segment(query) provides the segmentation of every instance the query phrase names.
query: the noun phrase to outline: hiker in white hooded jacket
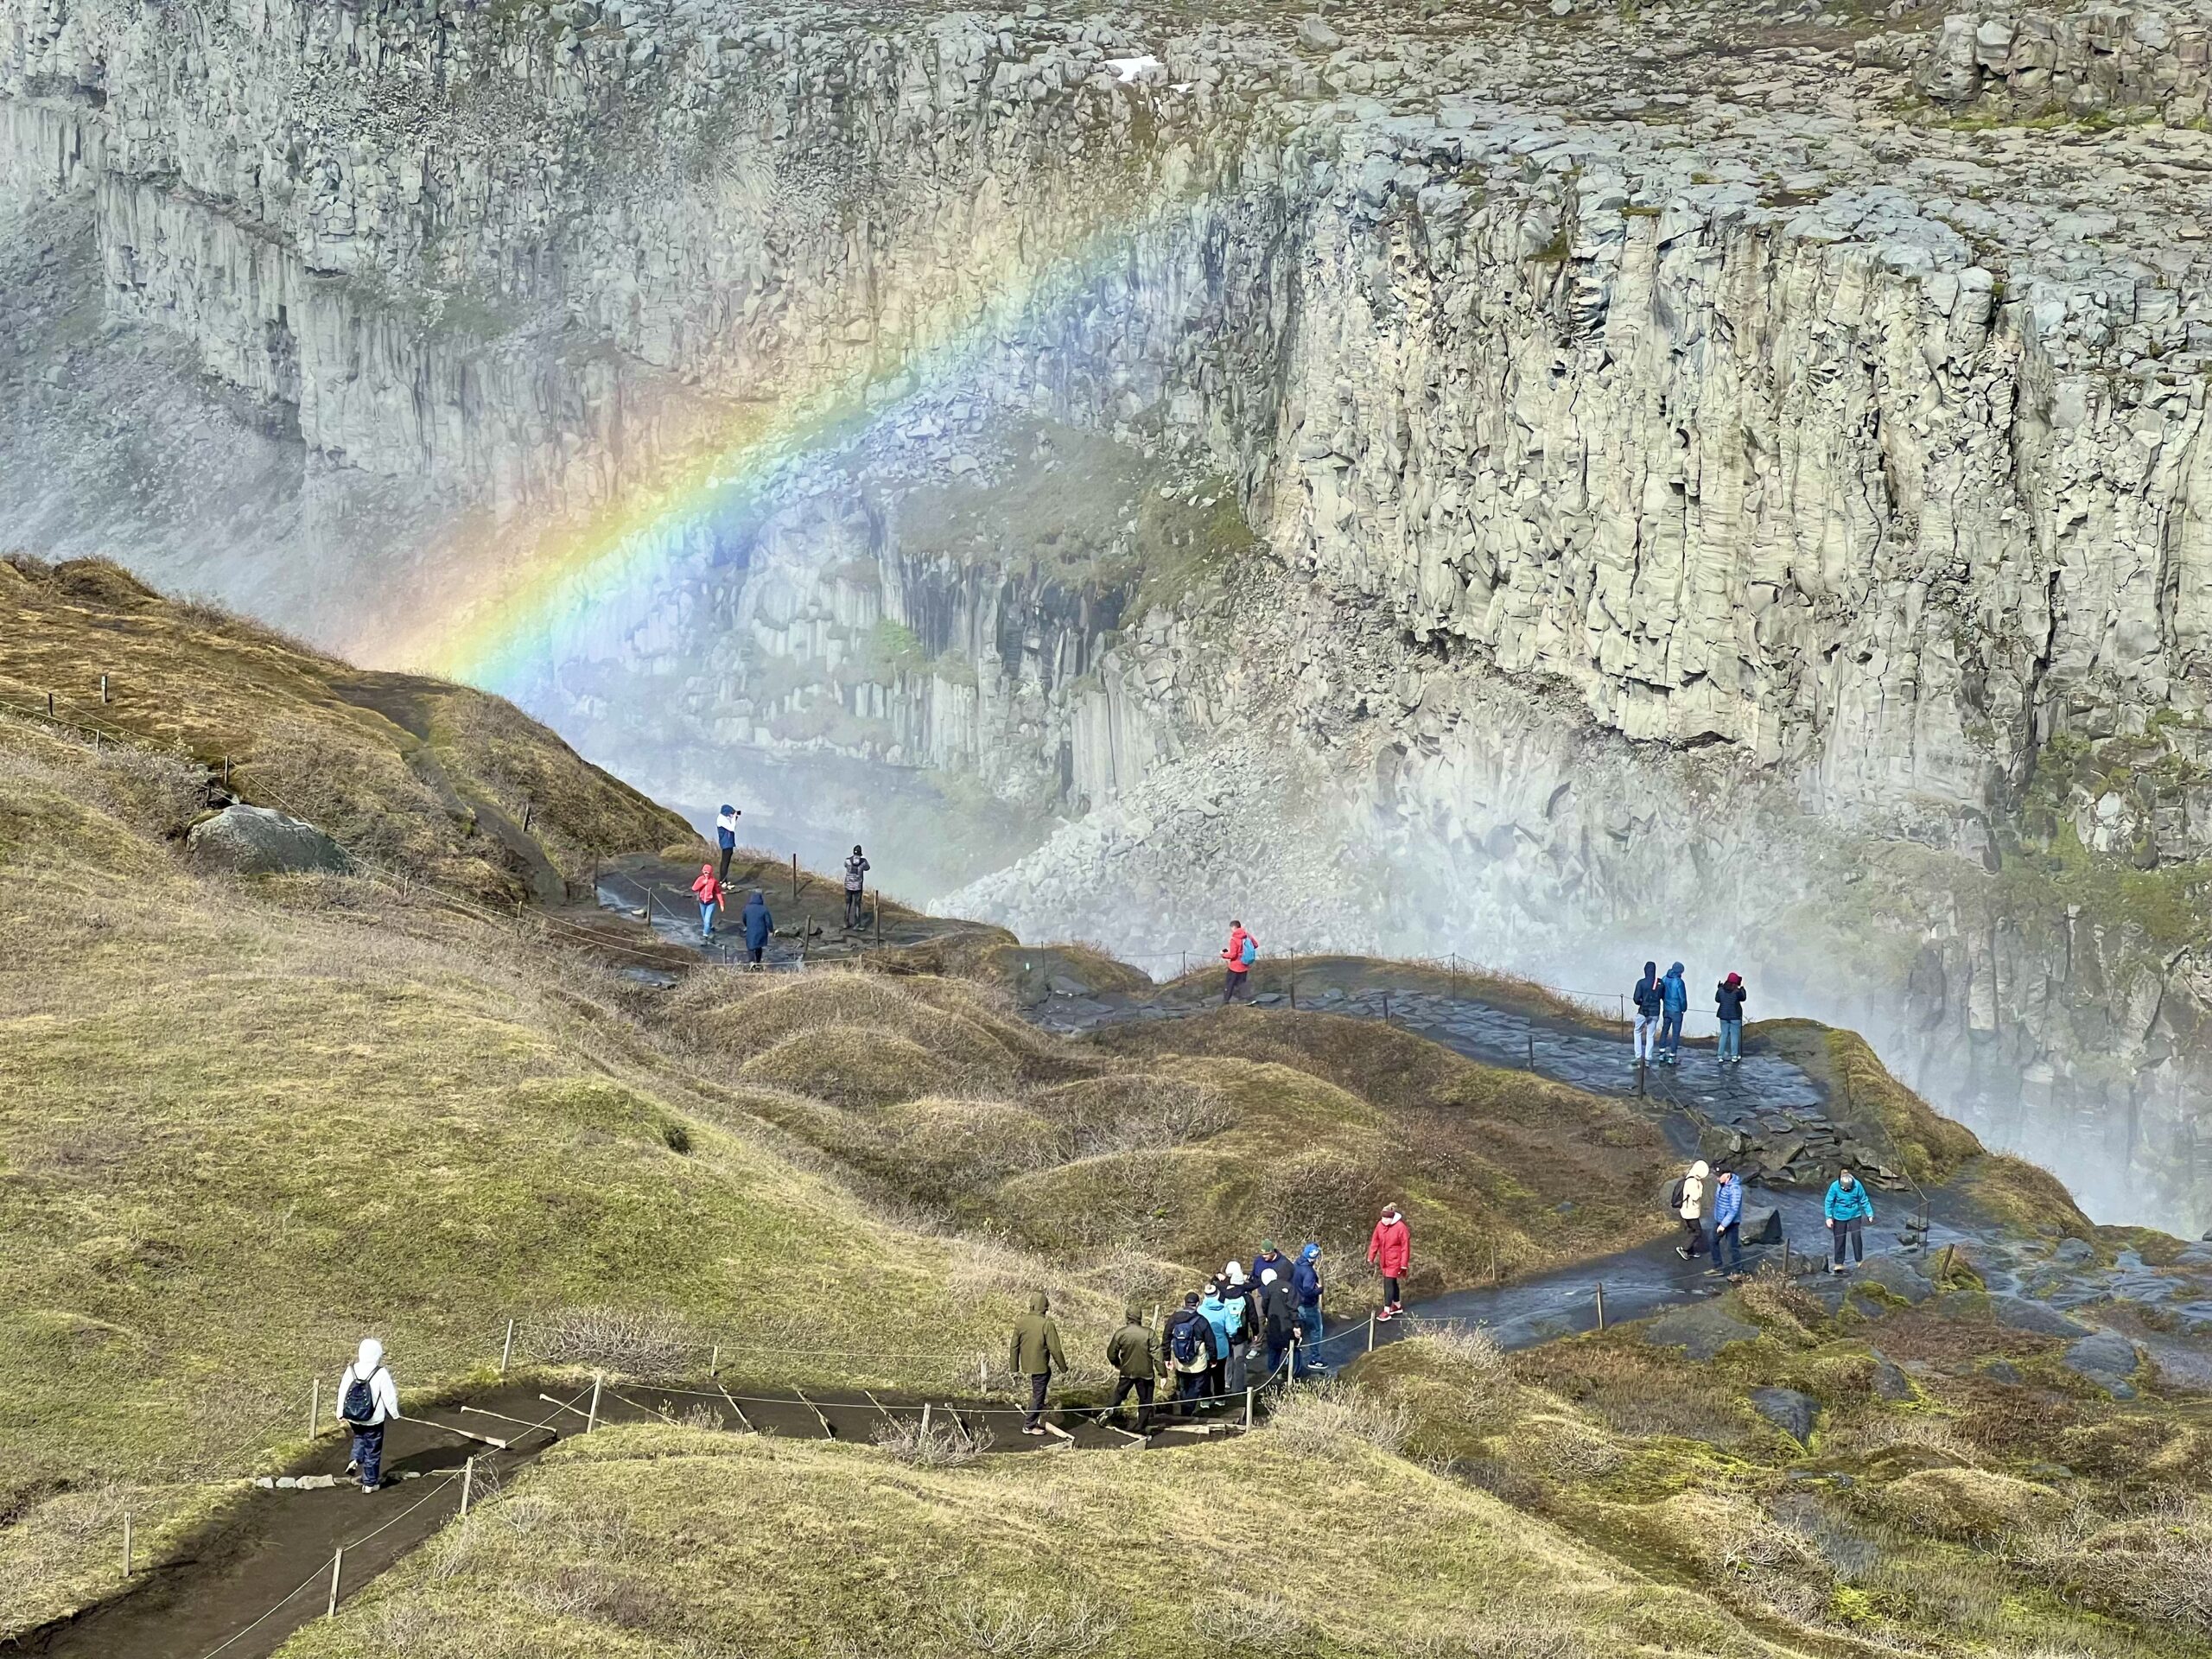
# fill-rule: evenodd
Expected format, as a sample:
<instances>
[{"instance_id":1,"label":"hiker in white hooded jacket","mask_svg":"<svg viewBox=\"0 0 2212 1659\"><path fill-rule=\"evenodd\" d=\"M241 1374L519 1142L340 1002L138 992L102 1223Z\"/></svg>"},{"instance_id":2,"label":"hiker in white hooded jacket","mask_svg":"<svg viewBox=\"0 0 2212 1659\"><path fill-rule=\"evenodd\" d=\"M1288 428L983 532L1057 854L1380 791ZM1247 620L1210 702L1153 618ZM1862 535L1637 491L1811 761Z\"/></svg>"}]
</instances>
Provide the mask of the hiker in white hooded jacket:
<instances>
[{"instance_id":1,"label":"hiker in white hooded jacket","mask_svg":"<svg viewBox=\"0 0 2212 1659\"><path fill-rule=\"evenodd\" d=\"M352 1450L346 1472L359 1475L364 1494L375 1492L381 1484L381 1465L385 1423L402 1415L392 1376L384 1363L384 1349L379 1340L368 1337L361 1341L356 1357L342 1372L337 1389L335 1416L352 1433Z\"/></svg>"}]
</instances>

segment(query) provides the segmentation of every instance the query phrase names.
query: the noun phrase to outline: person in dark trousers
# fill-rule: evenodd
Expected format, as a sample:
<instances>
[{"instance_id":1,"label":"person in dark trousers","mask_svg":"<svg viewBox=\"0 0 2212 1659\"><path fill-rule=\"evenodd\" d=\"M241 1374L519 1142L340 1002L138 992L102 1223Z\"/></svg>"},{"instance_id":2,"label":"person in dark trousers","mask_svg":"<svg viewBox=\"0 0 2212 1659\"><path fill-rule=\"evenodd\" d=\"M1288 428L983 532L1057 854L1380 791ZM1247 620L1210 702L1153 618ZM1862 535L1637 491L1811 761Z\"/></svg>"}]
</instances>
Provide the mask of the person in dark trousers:
<instances>
[{"instance_id":1,"label":"person in dark trousers","mask_svg":"<svg viewBox=\"0 0 2212 1659\"><path fill-rule=\"evenodd\" d=\"M1224 1005L1240 996L1249 997L1249 970L1256 957L1256 939L1244 929L1241 920L1232 919L1228 942L1221 955L1226 969L1223 1001Z\"/></svg>"},{"instance_id":2,"label":"person in dark trousers","mask_svg":"<svg viewBox=\"0 0 2212 1659\"><path fill-rule=\"evenodd\" d=\"M370 1337L360 1341L355 1359L342 1371L336 1393L334 1414L353 1436L347 1473L358 1475L363 1494L374 1493L381 1484L381 1462L386 1423L401 1416L395 1383L386 1365L381 1341Z\"/></svg>"},{"instance_id":3,"label":"person in dark trousers","mask_svg":"<svg viewBox=\"0 0 2212 1659\"><path fill-rule=\"evenodd\" d=\"M1299 1337L1298 1374L1322 1373L1327 1369L1319 1357L1324 1325L1320 1306L1324 1293L1320 1268L1321 1246L1316 1242L1307 1243L1293 1268L1292 1285L1295 1298Z\"/></svg>"},{"instance_id":4,"label":"person in dark trousers","mask_svg":"<svg viewBox=\"0 0 2212 1659\"><path fill-rule=\"evenodd\" d=\"M1847 1252L1853 1262L1864 1262L1863 1227L1875 1217L1869 1191L1862 1182L1858 1181L1853 1169L1846 1166L1827 1191L1824 1201L1825 1224L1831 1236L1831 1272L1841 1273L1847 1270Z\"/></svg>"},{"instance_id":5,"label":"person in dark trousers","mask_svg":"<svg viewBox=\"0 0 2212 1659\"><path fill-rule=\"evenodd\" d=\"M760 889L752 890L741 918L744 930L749 964L756 968L762 964L765 948L773 930L772 917Z\"/></svg>"},{"instance_id":6,"label":"person in dark trousers","mask_svg":"<svg viewBox=\"0 0 2212 1659\"><path fill-rule=\"evenodd\" d=\"M1385 1209L1371 1234L1367 1259L1375 1265L1382 1281L1384 1304L1377 1317L1387 1321L1402 1312L1400 1284L1410 1263L1410 1232L1398 1206L1393 1204Z\"/></svg>"},{"instance_id":7,"label":"person in dark trousers","mask_svg":"<svg viewBox=\"0 0 2212 1659\"><path fill-rule=\"evenodd\" d=\"M1662 1017L1664 995L1657 976L1656 962L1646 961L1643 977L1637 982L1630 994L1635 1011L1633 1031L1635 1060L1648 1063L1654 1059L1654 1039Z\"/></svg>"},{"instance_id":8,"label":"person in dark trousers","mask_svg":"<svg viewBox=\"0 0 2212 1659\"><path fill-rule=\"evenodd\" d=\"M1233 1261L1225 1266L1223 1294L1236 1318L1230 1332L1228 1360L1224 1370L1224 1387L1230 1395L1242 1395L1249 1385L1249 1356L1261 1324L1256 1286L1247 1276L1241 1264Z\"/></svg>"},{"instance_id":9,"label":"person in dark trousers","mask_svg":"<svg viewBox=\"0 0 2212 1659\"><path fill-rule=\"evenodd\" d=\"M1739 974L1732 971L1716 988L1716 1003L1719 1024L1718 1065L1740 1065L1745 1005L1747 1000L1747 988Z\"/></svg>"},{"instance_id":10,"label":"person in dark trousers","mask_svg":"<svg viewBox=\"0 0 2212 1659\"><path fill-rule=\"evenodd\" d=\"M1138 1306L1131 1305L1125 1311L1125 1325L1107 1344L1106 1359L1117 1373L1114 1391L1100 1421L1111 1421L1119 1416L1122 1401L1134 1393L1137 1404L1136 1430L1141 1433L1151 1433L1155 1381L1160 1369L1151 1333Z\"/></svg>"},{"instance_id":11,"label":"person in dark trousers","mask_svg":"<svg viewBox=\"0 0 2212 1659\"><path fill-rule=\"evenodd\" d=\"M1049 1299L1041 1290L1029 1297L1029 1312L1015 1322L1010 1349L1009 1370L1030 1380L1030 1400L1022 1433L1039 1437L1046 1433L1041 1425L1051 1375L1056 1370L1065 1373L1067 1366L1057 1324L1049 1315Z\"/></svg>"},{"instance_id":12,"label":"person in dark trousers","mask_svg":"<svg viewBox=\"0 0 2212 1659\"><path fill-rule=\"evenodd\" d=\"M851 855L844 862L844 887L846 904L846 930L857 930L861 925L866 878L871 866L860 844L855 844Z\"/></svg>"},{"instance_id":13,"label":"person in dark trousers","mask_svg":"<svg viewBox=\"0 0 2212 1659\"><path fill-rule=\"evenodd\" d=\"M1740 1218L1744 1199L1744 1186L1733 1171L1724 1169L1719 1173L1713 1203L1713 1270L1732 1272L1741 1267Z\"/></svg>"},{"instance_id":14,"label":"person in dark trousers","mask_svg":"<svg viewBox=\"0 0 2212 1659\"><path fill-rule=\"evenodd\" d=\"M1282 1369L1293 1348L1297 1325L1296 1308L1288 1281L1271 1267L1259 1273L1262 1341L1265 1349L1266 1371L1261 1382L1268 1382L1282 1374Z\"/></svg>"},{"instance_id":15,"label":"person in dark trousers","mask_svg":"<svg viewBox=\"0 0 2212 1659\"><path fill-rule=\"evenodd\" d=\"M719 810L715 828L715 835L720 855L719 878L726 884L728 878L729 868L736 844L737 820L742 813L733 805L725 804Z\"/></svg>"},{"instance_id":16,"label":"person in dark trousers","mask_svg":"<svg viewBox=\"0 0 2212 1659\"><path fill-rule=\"evenodd\" d=\"M1236 1332L1243 1314L1241 1297L1232 1299L1225 1273L1211 1281L1206 1294L1199 1304L1199 1312L1206 1318L1215 1339L1215 1361L1207 1376L1206 1394L1219 1399L1230 1393L1227 1373Z\"/></svg>"},{"instance_id":17,"label":"person in dark trousers","mask_svg":"<svg viewBox=\"0 0 2212 1659\"><path fill-rule=\"evenodd\" d=\"M702 941L709 941L714 938L715 916L724 899L723 885L711 864L702 864L701 873L690 887L699 903L701 913L701 935Z\"/></svg>"},{"instance_id":18,"label":"person in dark trousers","mask_svg":"<svg viewBox=\"0 0 2212 1659\"><path fill-rule=\"evenodd\" d=\"M1701 1160L1693 1163L1680 1181L1677 1212L1686 1230L1686 1242L1676 1248L1676 1254L1687 1261L1702 1254L1706 1187L1710 1173L1707 1164Z\"/></svg>"},{"instance_id":19,"label":"person in dark trousers","mask_svg":"<svg viewBox=\"0 0 2212 1659\"><path fill-rule=\"evenodd\" d=\"M1293 1264L1287 1257L1279 1251L1272 1239L1263 1240L1259 1252L1254 1259L1249 1274L1255 1285L1261 1282L1262 1274L1273 1269L1287 1286L1290 1281Z\"/></svg>"},{"instance_id":20,"label":"person in dark trousers","mask_svg":"<svg viewBox=\"0 0 2212 1659\"><path fill-rule=\"evenodd\" d=\"M1662 995L1662 1020L1658 1045L1660 1063L1678 1065L1683 1022L1687 1009L1688 996L1683 963L1674 963L1660 983Z\"/></svg>"},{"instance_id":21,"label":"person in dark trousers","mask_svg":"<svg viewBox=\"0 0 2212 1659\"><path fill-rule=\"evenodd\" d=\"M1201 1298L1196 1291L1185 1294L1184 1306L1168 1319L1161 1336L1161 1352L1176 1380L1176 1409L1179 1414L1188 1418L1198 1412L1209 1375L1218 1357L1212 1327L1201 1309Z\"/></svg>"}]
</instances>

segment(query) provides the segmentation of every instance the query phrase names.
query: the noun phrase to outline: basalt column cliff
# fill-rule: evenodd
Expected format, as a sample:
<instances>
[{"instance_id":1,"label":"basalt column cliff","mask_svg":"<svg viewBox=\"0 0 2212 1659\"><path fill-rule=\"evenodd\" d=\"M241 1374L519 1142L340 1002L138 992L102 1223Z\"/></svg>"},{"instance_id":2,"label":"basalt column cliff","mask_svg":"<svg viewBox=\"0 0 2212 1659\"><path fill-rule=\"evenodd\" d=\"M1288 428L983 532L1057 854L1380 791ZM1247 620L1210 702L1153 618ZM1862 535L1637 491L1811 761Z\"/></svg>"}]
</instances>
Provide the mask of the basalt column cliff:
<instances>
[{"instance_id":1,"label":"basalt column cliff","mask_svg":"<svg viewBox=\"0 0 2212 1659\"><path fill-rule=\"evenodd\" d=\"M2204 429L2212 12L2188 6L1953 14L1768 6L1395 6L989 13L722 4L0 3L0 506L32 552L104 551L353 650L507 689L646 788L704 807L742 781L797 845L890 836L883 868L957 908L1138 952L1205 947L1232 910L1271 948L1456 951L1581 987L1622 988L1647 955L1751 978L1755 1015L1802 1010L1866 1027L1937 1102L2056 1168L2095 1213L2200 1230L2212 1221L2205 856L2212 851L2212 445Z\"/></svg>"}]
</instances>

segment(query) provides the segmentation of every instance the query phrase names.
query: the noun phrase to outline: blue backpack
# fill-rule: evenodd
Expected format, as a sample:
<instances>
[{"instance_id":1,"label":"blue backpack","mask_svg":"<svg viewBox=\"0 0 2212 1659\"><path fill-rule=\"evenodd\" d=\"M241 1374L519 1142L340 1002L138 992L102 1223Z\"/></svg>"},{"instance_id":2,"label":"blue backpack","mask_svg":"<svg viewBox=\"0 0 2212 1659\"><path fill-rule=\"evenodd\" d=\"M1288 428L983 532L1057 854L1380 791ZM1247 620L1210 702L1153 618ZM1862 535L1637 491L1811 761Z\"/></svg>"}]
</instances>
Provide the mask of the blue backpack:
<instances>
[{"instance_id":1,"label":"blue backpack","mask_svg":"<svg viewBox=\"0 0 2212 1659\"><path fill-rule=\"evenodd\" d=\"M341 1416L346 1422L368 1425L376 1414L372 1387L370 1379L356 1376L348 1383L341 1405Z\"/></svg>"},{"instance_id":2,"label":"blue backpack","mask_svg":"<svg viewBox=\"0 0 2212 1659\"><path fill-rule=\"evenodd\" d=\"M1171 1351L1177 1362L1187 1363L1199 1357L1203 1344L1198 1332L1198 1327L1203 1322L1203 1316L1187 1315L1179 1319L1170 1336Z\"/></svg>"},{"instance_id":3,"label":"blue backpack","mask_svg":"<svg viewBox=\"0 0 2212 1659\"><path fill-rule=\"evenodd\" d=\"M1248 966L1256 960L1256 941L1248 933L1242 945L1239 956L1240 962Z\"/></svg>"}]
</instances>

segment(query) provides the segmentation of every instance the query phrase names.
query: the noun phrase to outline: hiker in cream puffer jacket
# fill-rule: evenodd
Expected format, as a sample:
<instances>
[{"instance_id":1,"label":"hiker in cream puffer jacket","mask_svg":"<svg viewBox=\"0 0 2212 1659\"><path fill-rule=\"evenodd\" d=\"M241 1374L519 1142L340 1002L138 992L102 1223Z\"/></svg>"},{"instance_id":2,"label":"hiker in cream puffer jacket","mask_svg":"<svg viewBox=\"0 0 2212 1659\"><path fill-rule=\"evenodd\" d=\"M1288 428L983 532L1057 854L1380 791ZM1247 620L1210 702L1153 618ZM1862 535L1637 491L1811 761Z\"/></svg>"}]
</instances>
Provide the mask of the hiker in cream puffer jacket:
<instances>
[{"instance_id":1,"label":"hiker in cream puffer jacket","mask_svg":"<svg viewBox=\"0 0 2212 1659\"><path fill-rule=\"evenodd\" d=\"M1686 1228L1686 1242L1676 1249L1676 1254L1687 1261L1703 1252L1703 1211L1707 1181L1710 1173L1707 1164L1700 1160L1692 1164L1682 1180L1681 1202L1678 1212Z\"/></svg>"}]
</instances>

